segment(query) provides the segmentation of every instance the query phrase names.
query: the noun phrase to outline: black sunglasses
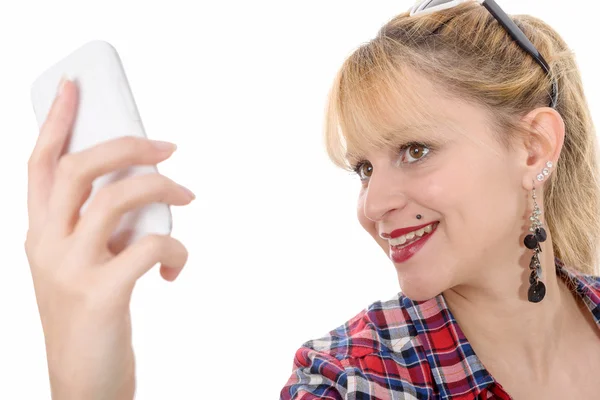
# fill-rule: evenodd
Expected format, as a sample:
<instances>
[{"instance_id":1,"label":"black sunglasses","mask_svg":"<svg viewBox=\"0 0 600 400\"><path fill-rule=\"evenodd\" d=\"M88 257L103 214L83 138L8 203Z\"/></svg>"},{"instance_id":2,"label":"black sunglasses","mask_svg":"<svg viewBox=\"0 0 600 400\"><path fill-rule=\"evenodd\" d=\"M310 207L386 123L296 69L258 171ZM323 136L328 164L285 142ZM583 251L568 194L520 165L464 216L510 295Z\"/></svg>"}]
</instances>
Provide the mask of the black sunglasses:
<instances>
[{"instance_id":1,"label":"black sunglasses","mask_svg":"<svg viewBox=\"0 0 600 400\"><path fill-rule=\"evenodd\" d=\"M548 75L550 74L550 69L547 63L543 57L522 31L498 5L494 0L424 0L412 7L410 11L411 16L428 13L451 8L468 1L475 1L484 6L518 44L524 50L534 58ZM552 79L552 85L551 102L550 107L555 108L557 104L558 86L556 80Z\"/></svg>"}]
</instances>

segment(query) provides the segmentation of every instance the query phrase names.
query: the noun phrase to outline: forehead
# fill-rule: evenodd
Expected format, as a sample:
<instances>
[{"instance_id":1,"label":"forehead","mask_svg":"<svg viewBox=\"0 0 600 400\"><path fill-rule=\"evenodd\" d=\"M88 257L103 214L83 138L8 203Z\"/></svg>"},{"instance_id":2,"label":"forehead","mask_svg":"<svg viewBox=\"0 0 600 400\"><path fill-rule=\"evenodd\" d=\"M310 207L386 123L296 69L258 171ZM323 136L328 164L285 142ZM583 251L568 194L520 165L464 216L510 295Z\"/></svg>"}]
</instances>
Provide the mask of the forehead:
<instances>
[{"instance_id":1,"label":"forehead","mask_svg":"<svg viewBox=\"0 0 600 400\"><path fill-rule=\"evenodd\" d=\"M345 143L347 160L352 163L366 153L373 150L397 146L398 144L413 141L443 141L444 136L464 133L485 118L485 114L481 108L451 95L447 90L413 71L407 69L397 74L391 79L379 78L363 83L362 87L356 86L353 91L348 90L340 108L340 126Z\"/></svg>"}]
</instances>

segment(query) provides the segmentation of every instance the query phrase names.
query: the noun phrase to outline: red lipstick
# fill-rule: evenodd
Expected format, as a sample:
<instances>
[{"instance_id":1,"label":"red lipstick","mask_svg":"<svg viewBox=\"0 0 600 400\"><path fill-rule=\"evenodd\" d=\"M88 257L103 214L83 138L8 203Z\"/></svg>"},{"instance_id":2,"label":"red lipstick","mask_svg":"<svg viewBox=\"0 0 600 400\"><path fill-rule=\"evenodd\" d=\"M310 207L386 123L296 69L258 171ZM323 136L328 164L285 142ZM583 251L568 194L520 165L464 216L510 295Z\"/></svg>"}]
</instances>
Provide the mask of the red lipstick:
<instances>
[{"instance_id":1,"label":"red lipstick","mask_svg":"<svg viewBox=\"0 0 600 400\"><path fill-rule=\"evenodd\" d=\"M434 223L434 229L430 233L426 234L419 239L414 241L407 245L395 246L390 246L389 251L389 255L392 260L396 263L402 263L406 261L416 254L424 245L437 230L438 223Z\"/></svg>"},{"instance_id":2,"label":"red lipstick","mask_svg":"<svg viewBox=\"0 0 600 400\"><path fill-rule=\"evenodd\" d=\"M380 236L385 239L390 239L396 238L407 233L409 233L425 227L433 223L434 222L430 222L425 224L417 226L410 227L397 229L388 234L389 233L382 233Z\"/></svg>"}]
</instances>

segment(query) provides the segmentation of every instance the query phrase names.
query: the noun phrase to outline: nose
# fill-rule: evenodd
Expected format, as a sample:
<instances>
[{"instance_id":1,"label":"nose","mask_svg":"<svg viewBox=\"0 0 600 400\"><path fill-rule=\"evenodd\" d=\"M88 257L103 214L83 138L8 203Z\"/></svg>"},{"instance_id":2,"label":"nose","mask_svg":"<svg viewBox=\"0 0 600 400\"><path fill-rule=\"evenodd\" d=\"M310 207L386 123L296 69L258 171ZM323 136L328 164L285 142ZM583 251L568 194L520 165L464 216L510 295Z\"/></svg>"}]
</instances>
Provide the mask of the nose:
<instances>
[{"instance_id":1,"label":"nose","mask_svg":"<svg viewBox=\"0 0 600 400\"><path fill-rule=\"evenodd\" d=\"M370 178L365 192L363 195L363 210L365 217L374 222L380 221L388 214L395 210L401 210L407 205L407 197L405 193L403 180L399 175L399 171L395 171L393 167L374 170Z\"/></svg>"}]
</instances>

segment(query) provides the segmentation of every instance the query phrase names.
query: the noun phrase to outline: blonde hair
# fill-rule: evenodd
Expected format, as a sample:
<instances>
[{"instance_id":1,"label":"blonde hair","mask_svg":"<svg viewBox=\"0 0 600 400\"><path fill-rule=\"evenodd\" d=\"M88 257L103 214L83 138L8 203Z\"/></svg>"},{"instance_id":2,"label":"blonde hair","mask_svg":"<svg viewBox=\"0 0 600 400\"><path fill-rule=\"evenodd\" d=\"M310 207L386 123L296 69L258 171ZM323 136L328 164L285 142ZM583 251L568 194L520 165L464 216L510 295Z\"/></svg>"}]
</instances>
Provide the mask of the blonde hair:
<instances>
[{"instance_id":1,"label":"blonde hair","mask_svg":"<svg viewBox=\"0 0 600 400\"><path fill-rule=\"evenodd\" d=\"M418 72L429 79L441 96L457 96L488 111L495 137L508 149L519 135L535 135L519 120L530 111L550 104L551 79L558 79L558 102L556 109L564 120L566 129L563 149L544 190L544 209L546 227L551 233L555 255L569 267L582 273L596 274L600 233L600 189L598 179L598 160L597 139L574 54L556 31L539 19L526 15L510 16L544 57L552 69L550 76L512 40L486 9L478 4L468 2L453 8L411 18L408 12L398 15L383 26L375 38L359 47L345 61L335 79L329 96L325 119L325 144L329 157L338 166L350 170L362 148L387 146L390 142L394 119L400 113L408 125L428 121L427 99L420 98L418 91L410 90L410 70Z\"/></svg>"}]
</instances>

